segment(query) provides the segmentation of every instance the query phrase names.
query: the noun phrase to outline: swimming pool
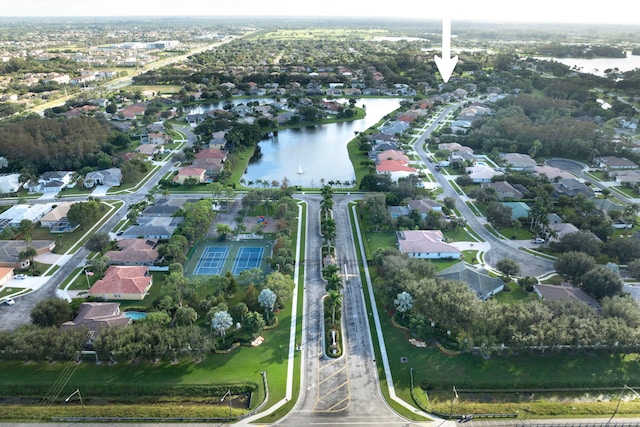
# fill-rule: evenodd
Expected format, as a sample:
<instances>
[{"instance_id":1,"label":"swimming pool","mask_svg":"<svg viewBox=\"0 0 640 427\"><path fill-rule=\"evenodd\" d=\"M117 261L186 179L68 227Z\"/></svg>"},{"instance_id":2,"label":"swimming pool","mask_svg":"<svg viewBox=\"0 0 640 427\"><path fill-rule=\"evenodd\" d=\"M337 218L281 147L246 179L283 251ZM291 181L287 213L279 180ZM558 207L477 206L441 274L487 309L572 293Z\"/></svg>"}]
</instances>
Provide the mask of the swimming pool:
<instances>
[{"instance_id":1,"label":"swimming pool","mask_svg":"<svg viewBox=\"0 0 640 427\"><path fill-rule=\"evenodd\" d=\"M146 317L148 313L136 311L127 311L123 313L124 315L125 316L130 318L133 320L138 320Z\"/></svg>"}]
</instances>

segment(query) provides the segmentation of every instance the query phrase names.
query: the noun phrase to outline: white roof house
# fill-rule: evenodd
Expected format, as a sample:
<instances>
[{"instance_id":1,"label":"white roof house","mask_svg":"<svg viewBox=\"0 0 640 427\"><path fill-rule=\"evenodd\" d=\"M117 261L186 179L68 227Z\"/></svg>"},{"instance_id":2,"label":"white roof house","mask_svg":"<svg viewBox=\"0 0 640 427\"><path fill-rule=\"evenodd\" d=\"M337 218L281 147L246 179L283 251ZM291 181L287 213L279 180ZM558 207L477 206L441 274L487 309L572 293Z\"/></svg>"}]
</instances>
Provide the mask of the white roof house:
<instances>
[{"instance_id":1,"label":"white roof house","mask_svg":"<svg viewBox=\"0 0 640 427\"><path fill-rule=\"evenodd\" d=\"M452 245L448 244L443 241L443 235L441 230L406 230L397 232L398 246L401 253L404 253L413 258L432 259L460 259L461 253L459 249Z\"/></svg>"},{"instance_id":2,"label":"white roof house","mask_svg":"<svg viewBox=\"0 0 640 427\"><path fill-rule=\"evenodd\" d=\"M35 223L41 219L47 213L52 210L52 204L19 204L13 206L0 214L0 219L6 219L10 221L9 225L14 226L18 226L23 219L27 219Z\"/></svg>"},{"instance_id":3,"label":"white roof house","mask_svg":"<svg viewBox=\"0 0 640 427\"><path fill-rule=\"evenodd\" d=\"M16 173L11 174L6 174L0 175L0 194L5 194L18 192L23 185L19 181L20 174Z\"/></svg>"}]
</instances>

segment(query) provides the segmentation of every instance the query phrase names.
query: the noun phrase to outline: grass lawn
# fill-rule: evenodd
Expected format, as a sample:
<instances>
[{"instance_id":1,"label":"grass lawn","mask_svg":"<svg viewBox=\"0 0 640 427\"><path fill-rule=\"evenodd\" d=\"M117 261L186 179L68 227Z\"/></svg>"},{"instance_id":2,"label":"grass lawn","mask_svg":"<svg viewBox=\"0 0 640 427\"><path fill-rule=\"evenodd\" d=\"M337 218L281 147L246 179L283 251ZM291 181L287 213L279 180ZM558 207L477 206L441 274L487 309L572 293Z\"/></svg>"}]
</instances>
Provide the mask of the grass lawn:
<instances>
[{"instance_id":1,"label":"grass lawn","mask_svg":"<svg viewBox=\"0 0 640 427\"><path fill-rule=\"evenodd\" d=\"M506 284L505 285L505 290L499 293L493 297L499 302L503 304L512 304L520 302L529 299L537 299L536 293L528 293L523 290L518 284L511 282Z\"/></svg>"},{"instance_id":2,"label":"grass lawn","mask_svg":"<svg viewBox=\"0 0 640 427\"><path fill-rule=\"evenodd\" d=\"M366 234L366 237L364 241L366 254L368 259L372 259L372 256L375 251L380 248L385 249L389 247L395 247L397 242L396 236L394 232L372 232Z\"/></svg>"}]
</instances>

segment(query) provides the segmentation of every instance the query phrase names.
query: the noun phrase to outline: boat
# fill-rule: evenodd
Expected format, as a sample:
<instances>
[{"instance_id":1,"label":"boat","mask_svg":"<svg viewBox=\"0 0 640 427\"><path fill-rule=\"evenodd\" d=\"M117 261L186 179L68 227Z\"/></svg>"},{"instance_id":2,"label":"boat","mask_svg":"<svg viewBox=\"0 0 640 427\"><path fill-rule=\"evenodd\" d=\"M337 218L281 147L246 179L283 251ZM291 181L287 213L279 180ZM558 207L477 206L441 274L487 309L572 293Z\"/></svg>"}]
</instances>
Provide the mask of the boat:
<instances>
[{"instance_id":1,"label":"boat","mask_svg":"<svg viewBox=\"0 0 640 427\"><path fill-rule=\"evenodd\" d=\"M299 174L304 174L304 172L300 164L297 172Z\"/></svg>"}]
</instances>

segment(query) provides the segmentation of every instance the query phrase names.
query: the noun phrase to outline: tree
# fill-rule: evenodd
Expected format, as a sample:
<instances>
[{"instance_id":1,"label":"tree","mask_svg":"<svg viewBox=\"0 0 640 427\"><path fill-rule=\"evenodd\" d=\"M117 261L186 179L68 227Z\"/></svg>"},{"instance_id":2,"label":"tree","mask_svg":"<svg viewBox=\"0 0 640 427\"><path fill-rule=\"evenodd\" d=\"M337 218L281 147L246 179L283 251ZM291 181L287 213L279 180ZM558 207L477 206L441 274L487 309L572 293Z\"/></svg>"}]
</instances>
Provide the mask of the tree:
<instances>
[{"instance_id":1,"label":"tree","mask_svg":"<svg viewBox=\"0 0 640 427\"><path fill-rule=\"evenodd\" d=\"M223 223L219 223L217 224L216 225L216 232L220 238L221 241L225 241L228 234L232 232L231 226L229 224Z\"/></svg>"},{"instance_id":2,"label":"tree","mask_svg":"<svg viewBox=\"0 0 640 427\"><path fill-rule=\"evenodd\" d=\"M559 242L553 242L549 245L551 249L557 252L580 251L586 253L594 258L599 256L600 252L601 241L591 232L581 230L576 232L566 234L561 238Z\"/></svg>"},{"instance_id":3,"label":"tree","mask_svg":"<svg viewBox=\"0 0 640 427\"><path fill-rule=\"evenodd\" d=\"M277 297L275 293L270 289L266 288L266 289L261 290L258 296L258 302L260 306L264 308L267 321L269 318L269 312L273 311L274 307Z\"/></svg>"},{"instance_id":4,"label":"tree","mask_svg":"<svg viewBox=\"0 0 640 427\"><path fill-rule=\"evenodd\" d=\"M18 259L22 261L29 260L30 265L33 267L37 266L36 265L34 260L38 253L38 252L36 248L30 245L29 244L26 248L18 253Z\"/></svg>"},{"instance_id":5,"label":"tree","mask_svg":"<svg viewBox=\"0 0 640 427\"><path fill-rule=\"evenodd\" d=\"M328 294L328 301L332 311L332 325L335 324L335 318L336 310L340 307L342 306L343 298L341 293L337 291L330 291Z\"/></svg>"},{"instance_id":6,"label":"tree","mask_svg":"<svg viewBox=\"0 0 640 427\"><path fill-rule=\"evenodd\" d=\"M100 252L100 254L104 254L104 250L108 248L110 244L110 238L107 232L97 232L89 237L85 245L90 250L94 252Z\"/></svg>"},{"instance_id":7,"label":"tree","mask_svg":"<svg viewBox=\"0 0 640 427\"><path fill-rule=\"evenodd\" d=\"M245 317L249 312L248 306L243 302L240 302L233 308L232 313L232 317L238 322L243 322Z\"/></svg>"},{"instance_id":8,"label":"tree","mask_svg":"<svg viewBox=\"0 0 640 427\"><path fill-rule=\"evenodd\" d=\"M243 329L253 337L257 337L262 331L266 325L266 323L262 315L258 312L252 311L247 314L244 319L243 325Z\"/></svg>"},{"instance_id":9,"label":"tree","mask_svg":"<svg viewBox=\"0 0 640 427\"><path fill-rule=\"evenodd\" d=\"M81 229L97 223L101 215L102 208L100 202L96 200L90 200L86 202L78 202L71 205L67 214L67 217L71 225L79 225Z\"/></svg>"},{"instance_id":10,"label":"tree","mask_svg":"<svg viewBox=\"0 0 640 427\"><path fill-rule=\"evenodd\" d=\"M413 308L413 297L408 292L404 291L397 295L397 297L394 301L394 305L397 311L401 313L403 318L404 318L406 312Z\"/></svg>"},{"instance_id":11,"label":"tree","mask_svg":"<svg viewBox=\"0 0 640 427\"><path fill-rule=\"evenodd\" d=\"M515 260L508 258L504 258L499 260L496 264L496 268L502 273L508 277L518 274L520 270L520 266Z\"/></svg>"},{"instance_id":12,"label":"tree","mask_svg":"<svg viewBox=\"0 0 640 427\"><path fill-rule=\"evenodd\" d=\"M499 228L503 227L508 226L512 223L512 208L497 202L490 202L486 208L486 218L494 227Z\"/></svg>"},{"instance_id":13,"label":"tree","mask_svg":"<svg viewBox=\"0 0 640 427\"><path fill-rule=\"evenodd\" d=\"M632 261L628 264L627 265L627 270L631 277L636 278L640 278L640 259L635 259L637 260Z\"/></svg>"},{"instance_id":14,"label":"tree","mask_svg":"<svg viewBox=\"0 0 640 427\"><path fill-rule=\"evenodd\" d=\"M63 323L72 319L72 312L70 304L66 300L52 297L40 301L35 305L30 314L31 320L33 324L43 327L48 327L52 326L59 327Z\"/></svg>"},{"instance_id":15,"label":"tree","mask_svg":"<svg viewBox=\"0 0 640 427\"><path fill-rule=\"evenodd\" d=\"M190 307L186 306L178 307L175 314L176 324L181 325L192 325L198 318L196 310Z\"/></svg>"},{"instance_id":16,"label":"tree","mask_svg":"<svg viewBox=\"0 0 640 427\"><path fill-rule=\"evenodd\" d=\"M603 299L605 297L612 297L621 293L623 288L623 282L617 274L605 266L598 265L582 276L580 286L583 290L599 300Z\"/></svg>"},{"instance_id":17,"label":"tree","mask_svg":"<svg viewBox=\"0 0 640 427\"><path fill-rule=\"evenodd\" d=\"M583 252L571 251L562 254L555 260L554 267L559 274L570 277L574 280L579 280L580 277L595 267L596 263L595 259L591 256Z\"/></svg>"},{"instance_id":18,"label":"tree","mask_svg":"<svg viewBox=\"0 0 640 427\"><path fill-rule=\"evenodd\" d=\"M292 278L279 272L274 272L266 276L266 280L264 286L274 292L276 296L276 308L282 309L290 298L292 297L294 284Z\"/></svg>"},{"instance_id":19,"label":"tree","mask_svg":"<svg viewBox=\"0 0 640 427\"><path fill-rule=\"evenodd\" d=\"M219 311L213 314L211 321L211 328L219 333L222 337L224 344L226 331L233 325L233 320L230 314L226 311Z\"/></svg>"}]
</instances>

